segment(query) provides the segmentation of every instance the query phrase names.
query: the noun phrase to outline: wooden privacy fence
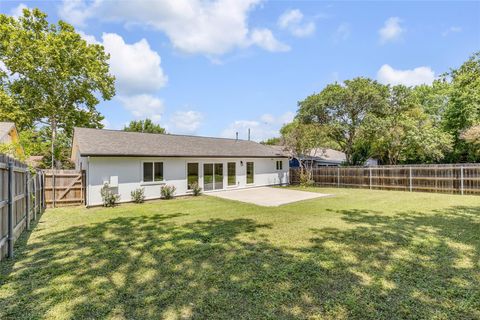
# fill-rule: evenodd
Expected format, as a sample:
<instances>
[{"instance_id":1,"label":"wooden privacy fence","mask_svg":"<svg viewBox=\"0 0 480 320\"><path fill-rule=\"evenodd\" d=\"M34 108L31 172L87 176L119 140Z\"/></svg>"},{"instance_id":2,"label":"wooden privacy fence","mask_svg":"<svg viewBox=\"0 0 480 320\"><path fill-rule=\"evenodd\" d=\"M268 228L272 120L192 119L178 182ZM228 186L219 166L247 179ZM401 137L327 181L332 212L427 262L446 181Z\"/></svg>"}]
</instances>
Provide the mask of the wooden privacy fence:
<instances>
[{"instance_id":1,"label":"wooden privacy fence","mask_svg":"<svg viewBox=\"0 0 480 320\"><path fill-rule=\"evenodd\" d=\"M76 205L80 205L85 203L85 171L67 170L44 170L45 178L45 194L47 206L54 207Z\"/></svg>"},{"instance_id":2,"label":"wooden privacy fence","mask_svg":"<svg viewBox=\"0 0 480 320\"><path fill-rule=\"evenodd\" d=\"M480 194L480 164L449 164L447 165L420 165L356 167L324 167L314 168L312 174L316 185L323 186L346 187L359 187L363 188L408 191L416 191L446 193L467 194ZM293 167L290 171L290 182L293 184L300 184L300 169Z\"/></svg>"},{"instance_id":3,"label":"wooden privacy fence","mask_svg":"<svg viewBox=\"0 0 480 320\"><path fill-rule=\"evenodd\" d=\"M6 256L13 257L13 245L24 229L30 229L30 224L32 220L36 220L38 214L42 213L45 208L44 187L43 183L44 181L42 172L37 170L35 174L31 173L26 164L0 154L0 256L0 260Z\"/></svg>"}]
</instances>

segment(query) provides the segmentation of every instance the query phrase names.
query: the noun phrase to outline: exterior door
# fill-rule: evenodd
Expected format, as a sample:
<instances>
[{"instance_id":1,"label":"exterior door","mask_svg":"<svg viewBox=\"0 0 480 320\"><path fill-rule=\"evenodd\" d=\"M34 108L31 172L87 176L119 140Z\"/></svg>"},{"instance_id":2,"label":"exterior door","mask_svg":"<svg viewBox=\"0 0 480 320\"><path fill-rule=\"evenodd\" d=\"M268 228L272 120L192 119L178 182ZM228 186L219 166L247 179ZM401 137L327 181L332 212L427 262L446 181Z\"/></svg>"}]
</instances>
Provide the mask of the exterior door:
<instances>
[{"instance_id":1,"label":"exterior door","mask_svg":"<svg viewBox=\"0 0 480 320\"><path fill-rule=\"evenodd\" d=\"M204 170L203 174L204 178L204 191L209 191L214 190L223 189L223 163L205 163L203 166Z\"/></svg>"},{"instance_id":2,"label":"exterior door","mask_svg":"<svg viewBox=\"0 0 480 320\"><path fill-rule=\"evenodd\" d=\"M214 170L213 164L209 163L207 165L207 163L203 165L204 169L203 171L204 179L204 190L207 191L213 190L214 186L214 178L213 174Z\"/></svg>"}]
</instances>

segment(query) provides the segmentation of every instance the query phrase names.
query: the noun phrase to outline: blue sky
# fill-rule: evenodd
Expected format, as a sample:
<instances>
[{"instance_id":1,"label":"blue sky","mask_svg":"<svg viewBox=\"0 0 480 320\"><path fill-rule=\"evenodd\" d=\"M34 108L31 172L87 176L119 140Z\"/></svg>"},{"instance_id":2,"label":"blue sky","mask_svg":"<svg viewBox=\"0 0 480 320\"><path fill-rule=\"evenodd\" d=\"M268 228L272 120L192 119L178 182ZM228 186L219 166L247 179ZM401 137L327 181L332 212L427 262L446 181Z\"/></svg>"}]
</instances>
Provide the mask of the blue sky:
<instances>
[{"instance_id":1,"label":"blue sky","mask_svg":"<svg viewBox=\"0 0 480 320\"><path fill-rule=\"evenodd\" d=\"M173 133L234 137L237 130L244 139L250 127L253 139L260 140L276 135L282 124L291 120L296 110L298 101L315 92L319 92L326 84L359 76L367 76L385 83L412 85L431 82L434 78L452 67L457 67L475 51L480 50L480 1L463 2L459 1L352 2L228 0L206 1L195 0L135 1L4 1L0 2L0 12L16 15L22 7L38 7L47 13L52 22L62 19L73 24L87 41L101 43L111 55L111 69L117 80L117 96L110 101L101 103L98 108L106 118L105 125L109 128L118 129L132 119L152 118Z\"/></svg>"}]
</instances>

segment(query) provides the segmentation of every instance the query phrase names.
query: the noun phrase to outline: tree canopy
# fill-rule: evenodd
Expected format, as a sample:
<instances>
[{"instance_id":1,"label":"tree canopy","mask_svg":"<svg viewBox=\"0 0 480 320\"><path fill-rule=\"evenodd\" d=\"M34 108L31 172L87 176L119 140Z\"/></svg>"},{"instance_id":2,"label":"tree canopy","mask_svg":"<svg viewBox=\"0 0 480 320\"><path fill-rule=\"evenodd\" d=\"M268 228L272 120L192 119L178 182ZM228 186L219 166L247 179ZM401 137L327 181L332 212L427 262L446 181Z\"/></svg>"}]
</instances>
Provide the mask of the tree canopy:
<instances>
[{"instance_id":1,"label":"tree canopy","mask_svg":"<svg viewBox=\"0 0 480 320\"><path fill-rule=\"evenodd\" d=\"M414 87L384 85L368 78L357 78L327 85L321 92L311 95L298 103L297 120L304 124L317 124L323 127L329 139L338 145L340 150L346 154L347 165L362 165L370 157L376 157L384 164L413 163L466 162L480 162L478 148L477 131L480 124L480 52L476 52L457 69L453 69L434 81L431 85L422 85Z\"/></svg>"},{"instance_id":2,"label":"tree canopy","mask_svg":"<svg viewBox=\"0 0 480 320\"><path fill-rule=\"evenodd\" d=\"M353 165L362 164L368 157L359 157L362 147L362 132L364 124L370 114L379 115L383 113L385 109L388 92L386 87L373 80L365 78L357 78L344 81L343 85L336 83L328 85L320 93L312 95L303 100L298 103L299 107L297 115L297 119L303 123L315 123L323 126L331 140L335 141L346 155L346 163Z\"/></svg>"},{"instance_id":3,"label":"tree canopy","mask_svg":"<svg viewBox=\"0 0 480 320\"><path fill-rule=\"evenodd\" d=\"M74 126L102 128L103 117L96 109L99 99L108 100L115 94L114 78L109 72L108 56L102 46L97 44L87 44L70 24L60 21L56 24L48 23L46 14L37 9L29 10L24 8L22 17L16 18L2 14L0 16L0 60L6 68L0 75L0 119L14 121L20 130L37 128L45 125L50 128L50 144L54 145L58 130L64 132L67 138L71 138Z\"/></svg>"},{"instance_id":4,"label":"tree canopy","mask_svg":"<svg viewBox=\"0 0 480 320\"><path fill-rule=\"evenodd\" d=\"M139 121L134 120L129 122L128 126L125 126L123 130L125 131L134 132L155 133L165 134L166 130L158 124L155 124L152 120L147 118L148 119L142 120L137 120Z\"/></svg>"}]
</instances>

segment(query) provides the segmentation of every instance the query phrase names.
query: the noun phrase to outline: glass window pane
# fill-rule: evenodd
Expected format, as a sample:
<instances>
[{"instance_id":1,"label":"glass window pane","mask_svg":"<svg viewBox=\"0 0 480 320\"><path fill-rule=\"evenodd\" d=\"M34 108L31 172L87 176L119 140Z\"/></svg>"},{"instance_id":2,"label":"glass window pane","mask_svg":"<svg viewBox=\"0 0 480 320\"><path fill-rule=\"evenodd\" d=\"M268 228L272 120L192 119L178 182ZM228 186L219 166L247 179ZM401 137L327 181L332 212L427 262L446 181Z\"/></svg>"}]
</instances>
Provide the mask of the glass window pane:
<instances>
[{"instance_id":1,"label":"glass window pane","mask_svg":"<svg viewBox=\"0 0 480 320\"><path fill-rule=\"evenodd\" d=\"M253 184L254 182L254 163L252 162L247 162L246 165L247 180L247 184Z\"/></svg>"},{"instance_id":2,"label":"glass window pane","mask_svg":"<svg viewBox=\"0 0 480 320\"><path fill-rule=\"evenodd\" d=\"M204 174L203 172L204 178L204 190L206 191L213 190L213 164L204 164Z\"/></svg>"},{"instance_id":3,"label":"glass window pane","mask_svg":"<svg viewBox=\"0 0 480 320\"><path fill-rule=\"evenodd\" d=\"M155 177L154 181L163 181L163 163L161 162L156 162L155 165Z\"/></svg>"},{"instance_id":4,"label":"glass window pane","mask_svg":"<svg viewBox=\"0 0 480 320\"><path fill-rule=\"evenodd\" d=\"M143 165L143 181L145 182L149 182L153 181L153 163L151 162L144 162Z\"/></svg>"},{"instance_id":5,"label":"glass window pane","mask_svg":"<svg viewBox=\"0 0 480 320\"><path fill-rule=\"evenodd\" d=\"M281 161L276 161L276 169L278 170L282 170L283 168L283 162Z\"/></svg>"},{"instance_id":6,"label":"glass window pane","mask_svg":"<svg viewBox=\"0 0 480 320\"><path fill-rule=\"evenodd\" d=\"M221 163L216 163L215 166L215 189L223 189L223 164Z\"/></svg>"},{"instance_id":7,"label":"glass window pane","mask_svg":"<svg viewBox=\"0 0 480 320\"><path fill-rule=\"evenodd\" d=\"M198 163L188 163L187 166L187 173L188 189L190 190L192 189L192 185L196 183L198 186Z\"/></svg>"},{"instance_id":8,"label":"glass window pane","mask_svg":"<svg viewBox=\"0 0 480 320\"><path fill-rule=\"evenodd\" d=\"M236 163L234 162L230 162L227 164L228 178L228 186L231 186L236 185Z\"/></svg>"}]
</instances>

